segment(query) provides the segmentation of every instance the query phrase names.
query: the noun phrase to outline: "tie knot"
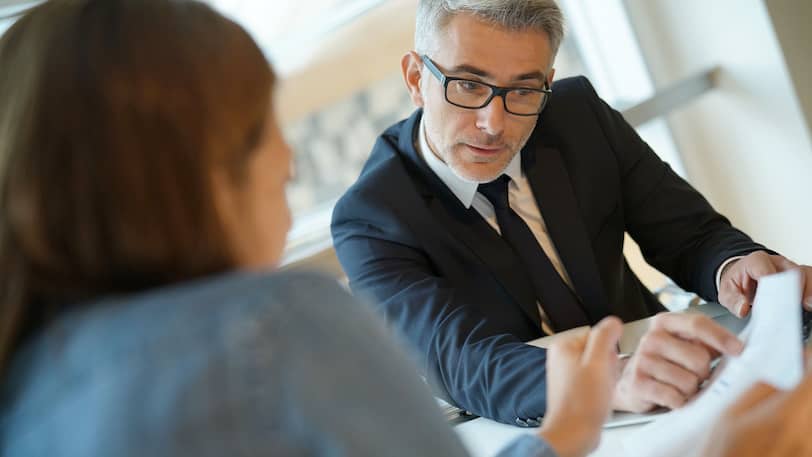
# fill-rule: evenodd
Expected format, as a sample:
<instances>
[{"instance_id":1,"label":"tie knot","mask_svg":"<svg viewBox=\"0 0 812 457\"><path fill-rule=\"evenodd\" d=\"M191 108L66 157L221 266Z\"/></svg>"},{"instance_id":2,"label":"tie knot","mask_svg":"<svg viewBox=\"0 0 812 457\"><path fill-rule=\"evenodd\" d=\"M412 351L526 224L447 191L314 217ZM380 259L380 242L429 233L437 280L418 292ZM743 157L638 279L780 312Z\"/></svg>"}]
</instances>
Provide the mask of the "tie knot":
<instances>
[{"instance_id":1,"label":"tie knot","mask_svg":"<svg viewBox=\"0 0 812 457\"><path fill-rule=\"evenodd\" d=\"M506 175L501 175L500 177L490 182L478 185L478 191L484 195L491 203L496 208L509 208L508 197L508 184L510 180L510 177Z\"/></svg>"}]
</instances>

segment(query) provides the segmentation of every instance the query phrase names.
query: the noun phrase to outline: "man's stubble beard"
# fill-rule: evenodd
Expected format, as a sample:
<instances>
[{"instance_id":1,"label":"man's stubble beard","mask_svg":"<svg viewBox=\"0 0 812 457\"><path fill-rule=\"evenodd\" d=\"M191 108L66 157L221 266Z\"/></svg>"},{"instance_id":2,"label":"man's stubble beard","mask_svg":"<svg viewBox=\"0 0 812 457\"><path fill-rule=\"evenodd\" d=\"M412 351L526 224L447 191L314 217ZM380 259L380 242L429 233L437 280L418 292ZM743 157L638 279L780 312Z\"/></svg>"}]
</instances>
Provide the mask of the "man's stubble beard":
<instances>
[{"instance_id":1,"label":"man's stubble beard","mask_svg":"<svg viewBox=\"0 0 812 457\"><path fill-rule=\"evenodd\" d=\"M506 158L499 170L489 175L480 177L468 176L463 172L464 166L467 163L462 161L462 154L454 154L454 148L462 149L466 147L466 143L472 143L483 146L490 146L502 144L500 142L489 139L483 142L470 142L466 140L456 142L450 149L446 151L446 156L450 159L442 159L449 167L456 176L466 181L472 182L483 183L491 182L501 176L514 158L524 147L532 134L532 130L521 141L519 146L513 148L509 148L511 154L506 154Z\"/></svg>"}]
</instances>

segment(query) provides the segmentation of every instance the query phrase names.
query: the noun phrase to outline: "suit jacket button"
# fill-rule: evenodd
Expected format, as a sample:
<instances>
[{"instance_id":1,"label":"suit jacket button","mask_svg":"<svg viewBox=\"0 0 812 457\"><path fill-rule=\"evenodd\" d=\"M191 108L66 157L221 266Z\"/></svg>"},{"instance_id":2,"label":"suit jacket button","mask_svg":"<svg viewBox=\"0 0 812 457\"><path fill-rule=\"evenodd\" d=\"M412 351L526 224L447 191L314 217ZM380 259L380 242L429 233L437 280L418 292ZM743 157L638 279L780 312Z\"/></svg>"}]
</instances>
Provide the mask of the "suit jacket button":
<instances>
[{"instance_id":1,"label":"suit jacket button","mask_svg":"<svg viewBox=\"0 0 812 457\"><path fill-rule=\"evenodd\" d=\"M515 422L518 426L523 427L528 427L528 426L527 422L526 422L520 418L516 417Z\"/></svg>"},{"instance_id":2,"label":"suit jacket button","mask_svg":"<svg viewBox=\"0 0 812 457\"><path fill-rule=\"evenodd\" d=\"M535 419L529 418L525 421L527 425L533 427L537 427L541 425L539 420L537 419Z\"/></svg>"}]
</instances>

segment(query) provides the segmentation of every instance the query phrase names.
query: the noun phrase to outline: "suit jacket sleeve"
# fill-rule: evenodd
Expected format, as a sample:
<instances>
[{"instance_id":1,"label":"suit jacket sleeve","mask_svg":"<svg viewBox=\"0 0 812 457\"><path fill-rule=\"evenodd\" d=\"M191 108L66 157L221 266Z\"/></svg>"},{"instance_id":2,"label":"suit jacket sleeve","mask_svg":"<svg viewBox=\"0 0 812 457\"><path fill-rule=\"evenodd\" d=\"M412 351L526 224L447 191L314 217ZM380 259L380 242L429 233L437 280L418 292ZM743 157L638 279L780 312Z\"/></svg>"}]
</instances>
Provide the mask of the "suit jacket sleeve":
<instances>
[{"instance_id":1,"label":"suit jacket sleeve","mask_svg":"<svg viewBox=\"0 0 812 457\"><path fill-rule=\"evenodd\" d=\"M418 352L416 356L421 370L436 393L472 413L515 425L537 425L546 408L546 352L542 349L527 345L511 334L511 329L502 327L465 300L452 284L436 273L417 240L410 235L407 222L400 220L392 206L383 204L368 196L351 192L341 199L334 212L332 229L337 253L354 291L367 297Z\"/></svg>"},{"instance_id":2,"label":"suit jacket sleeve","mask_svg":"<svg viewBox=\"0 0 812 457\"><path fill-rule=\"evenodd\" d=\"M616 156L621 176L622 205L626 230L639 245L647 262L671 278L682 288L695 292L708 301L717 301L715 278L717 269L726 259L759 250L767 250L741 231L732 226L726 218L714 210L705 198L688 183L674 172L637 134L621 115L600 99L586 78L579 78L589 95L588 101L609 144Z\"/></svg>"},{"instance_id":3,"label":"suit jacket sleeve","mask_svg":"<svg viewBox=\"0 0 812 457\"><path fill-rule=\"evenodd\" d=\"M393 342L379 319L336 285L313 277L289 276L286 290L278 297L288 304L285 315L276 317L279 340L273 347L282 354L278 369L273 372L286 382L286 393L290 395L290 408L282 414L290 424L289 436L296 436L312 447L308 455L325 455L339 453L350 455L424 455L467 456L462 444L439 413L436 405L401 348ZM496 457L556 457L555 453L545 441L536 436L523 436L508 444ZM363 441L355 438L359 429L364 437ZM324 307L324 300L329 300L330 306ZM267 336L257 335L261 342Z\"/></svg>"}]
</instances>

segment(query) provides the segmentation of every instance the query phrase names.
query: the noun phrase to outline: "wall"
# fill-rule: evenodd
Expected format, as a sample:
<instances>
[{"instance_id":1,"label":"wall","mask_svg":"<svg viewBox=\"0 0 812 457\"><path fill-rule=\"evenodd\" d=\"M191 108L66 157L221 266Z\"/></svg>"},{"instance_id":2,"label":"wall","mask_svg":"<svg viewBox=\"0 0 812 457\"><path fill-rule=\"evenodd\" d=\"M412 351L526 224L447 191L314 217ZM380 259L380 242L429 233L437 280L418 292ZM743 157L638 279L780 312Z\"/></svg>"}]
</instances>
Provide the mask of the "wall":
<instances>
[{"instance_id":1,"label":"wall","mask_svg":"<svg viewBox=\"0 0 812 457\"><path fill-rule=\"evenodd\" d=\"M778 40L763 0L687 0L676 2L669 0L626 0L625 2L656 86L661 87L700 70L716 65L723 67L719 88L670 116L669 121L682 154L689 180L722 212L730 217L734 223L760 241L798 261L812 264L812 145L808 128ZM792 52L808 55L811 39L805 39L805 49L792 48Z\"/></svg>"},{"instance_id":2,"label":"wall","mask_svg":"<svg viewBox=\"0 0 812 457\"><path fill-rule=\"evenodd\" d=\"M783 52L788 69L794 83L794 87L805 116L808 128L812 132L812 84L809 79L812 74L812 61L809 57L812 40L812 2L805 0L767 0L766 5L775 31Z\"/></svg>"}]
</instances>

